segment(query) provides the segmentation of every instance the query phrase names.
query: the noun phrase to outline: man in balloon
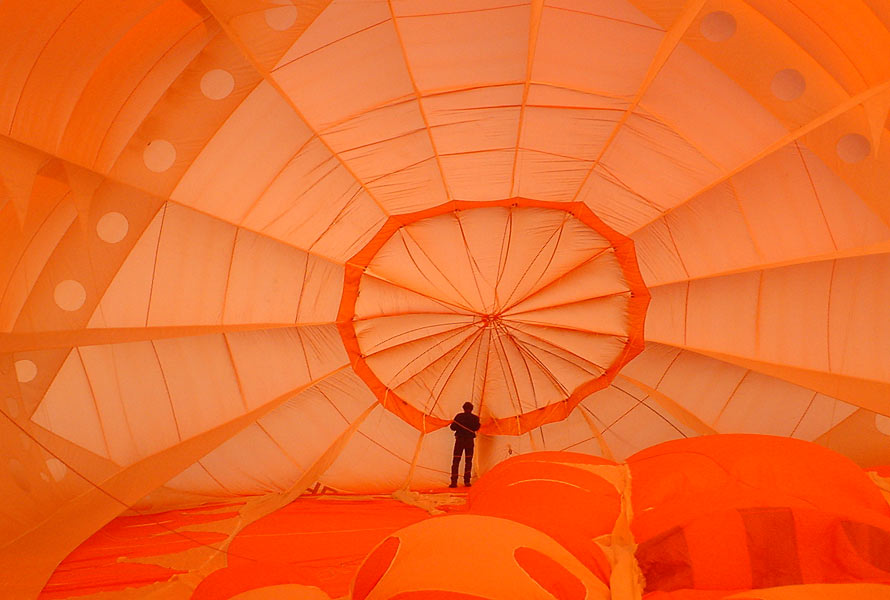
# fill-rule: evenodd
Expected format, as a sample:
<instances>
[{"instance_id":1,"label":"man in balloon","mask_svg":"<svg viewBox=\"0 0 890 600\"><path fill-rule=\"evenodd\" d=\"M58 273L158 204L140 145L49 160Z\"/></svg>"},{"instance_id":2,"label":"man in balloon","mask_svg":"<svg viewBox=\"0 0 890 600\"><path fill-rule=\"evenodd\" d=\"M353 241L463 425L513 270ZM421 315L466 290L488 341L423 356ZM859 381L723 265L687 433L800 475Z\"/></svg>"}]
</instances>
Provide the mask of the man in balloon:
<instances>
[{"instance_id":1,"label":"man in balloon","mask_svg":"<svg viewBox=\"0 0 890 600\"><path fill-rule=\"evenodd\" d=\"M449 427L455 432L455 441L451 474L451 482L449 487L456 488L461 455L465 454L464 486L471 486L470 482L476 432L480 427L479 416L472 414L473 404L466 401L462 406L463 412L456 415Z\"/></svg>"}]
</instances>

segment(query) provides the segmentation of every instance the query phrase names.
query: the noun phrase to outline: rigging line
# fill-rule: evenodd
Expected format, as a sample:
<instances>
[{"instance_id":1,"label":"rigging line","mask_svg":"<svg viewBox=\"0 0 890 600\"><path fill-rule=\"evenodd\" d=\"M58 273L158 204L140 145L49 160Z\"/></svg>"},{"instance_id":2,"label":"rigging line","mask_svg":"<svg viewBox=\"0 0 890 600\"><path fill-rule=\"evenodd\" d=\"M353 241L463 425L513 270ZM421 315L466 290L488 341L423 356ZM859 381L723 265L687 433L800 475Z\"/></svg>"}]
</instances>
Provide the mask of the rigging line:
<instances>
[{"instance_id":1,"label":"rigging line","mask_svg":"<svg viewBox=\"0 0 890 600\"><path fill-rule=\"evenodd\" d=\"M508 316L514 318L518 315L526 315L532 313L549 311L550 309L571 306L582 305L589 302L601 300L615 299L622 296L627 296L629 301L632 292L629 288L617 291L570 301L557 304L546 305L508 313L502 313L505 317ZM526 301L523 298L522 302ZM516 304L512 306L515 308Z\"/></svg>"},{"instance_id":2,"label":"rigging line","mask_svg":"<svg viewBox=\"0 0 890 600\"><path fill-rule=\"evenodd\" d=\"M470 251L470 245L461 221L459 211L454 211L452 214L456 220L464 245L465 252L470 270L480 301L479 307L484 311L488 310L485 300L483 297L477 274L484 279L481 269Z\"/></svg>"},{"instance_id":3,"label":"rigging line","mask_svg":"<svg viewBox=\"0 0 890 600\"><path fill-rule=\"evenodd\" d=\"M572 199L573 201L577 199L589 178L601 161L623 126L627 123L651 85L679 44L686 31L705 3L705 0L687 0L680 14L664 35L649 66L642 82L630 104L612 130L599 153L578 188Z\"/></svg>"},{"instance_id":4,"label":"rigging line","mask_svg":"<svg viewBox=\"0 0 890 600\"><path fill-rule=\"evenodd\" d=\"M599 258L610 252L614 254L614 248L610 245L598 250L595 254L552 279L537 289L533 286L529 292L521 298L517 299L514 303L508 305L500 311L503 315L519 304L526 301L561 281L570 274L594 262ZM539 284L536 281L535 285Z\"/></svg>"},{"instance_id":5,"label":"rigging line","mask_svg":"<svg viewBox=\"0 0 890 600\"><path fill-rule=\"evenodd\" d=\"M529 378L531 383L531 371L526 360L526 356L531 359L534 364L541 370L550 382L559 392L567 397L570 395L569 389L565 387L539 357L535 356L526 346L526 344L520 344L518 340L506 330L505 333L519 350L521 356L529 372ZM540 408L537 404L537 399L535 395L535 408ZM534 386L532 382L532 388L534 392ZM530 344L532 347L536 347Z\"/></svg>"},{"instance_id":6,"label":"rigging line","mask_svg":"<svg viewBox=\"0 0 890 600\"><path fill-rule=\"evenodd\" d=\"M504 336L506 336L510 342L517 350L525 368L527 380L532 393L532 404L535 409L539 408L537 393L529 364L523 353L523 349L509 333L499 324L495 324L495 327L502 331L503 328L503 336L499 336L499 340Z\"/></svg>"},{"instance_id":7,"label":"rigging line","mask_svg":"<svg viewBox=\"0 0 890 600\"><path fill-rule=\"evenodd\" d=\"M442 183L445 193L447 202L453 199L450 187L446 179L444 170L427 114L422 101L422 95L416 80L413 70L409 61L406 46L392 4L392 0L387 0L387 4L393 25L399 44L409 80L413 89L418 109L428 136L429 142L439 170Z\"/></svg>"},{"instance_id":8,"label":"rigging line","mask_svg":"<svg viewBox=\"0 0 890 600\"><path fill-rule=\"evenodd\" d=\"M414 289L405 284L398 283L375 274L369 270L365 270L362 274L362 278L367 277L371 278L379 282L408 292L422 297L435 303L447 309L451 309L454 314L478 314L478 312L454 302L434 297L420 291ZM435 284L427 279L431 286L436 287ZM422 275L423 272L418 269Z\"/></svg>"},{"instance_id":9,"label":"rigging line","mask_svg":"<svg viewBox=\"0 0 890 600\"><path fill-rule=\"evenodd\" d=\"M372 346L364 350L368 350L362 354L365 356L369 356L378 352L402 346L409 343L416 341L421 338L416 338L390 346L381 350L376 350L380 346L398 338L409 334L437 328L446 328L439 332L423 334L422 338L427 338L459 328L467 327L476 323L476 317L467 316L465 320L443 322L439 321L426 325L422 325L408 329L402 329L397 333L378 341ZM390 316L383 316L376 319L386 319ZM448 316L461 316L459 315L445 315ZM386 328L385 323L381 328Z\"/></svg>"},{"instance_id":10,"label":"rigging line","mask_svg":"<svg viewBox=\"0 0 890 600\"><path fill-rule=\"evenodd\" d=\"M411 240L422 254L442 277L447 284L454 290L466 305L466 310L473 312L477 312L470 308L472 304L456 286L452 282L433 259L429 255L411 234L407 226L400 229L401 238L408 254L415 266L420 271L419 267L405 240L406 237ZM436 287L432 282L427 278L430 283Z\"/></svg>"},{"instance_id":11,"label":"rigging line","mask_svg":"<svg viewBox=\"0 0 890 600\"><path fill-rule=\"evenodd\" d=\"M411 366L423 357L426 353L440 345L445 343L463 333L467 329L473 326L473 323L457 330L446 338L434 344L406 363L404 366L391 376L389 381L384 384L391 389L393 388L392 383L394 381ZM437 357L437 361L451 351L450 350ZM384 350L380 352L386 352Z\"/></svg>"},{"instance_id":12,"label":"rigging line","mask_svg":"<svg viewBox=\"0 0 890 600\"><path fill-rule=\"evenodd\" d=\"M462 342L462 346L468 340L472 340L466 347L462 354L456 352L453 358L457 358L453 367L446 377L441 389L437 395L433 396L432 392L438 385L441 378L449 368L450 362L440 373L430 391L434 400L433 404L426 413L432 414L454 374L475 343L481 340L482 333L484 332L484 328L480 328L475 334Z\"/></svg>"},{"instance_id":13,"label":"rigging line","mask_svg":"<svg viewBox=\"0 0 890 600\"><path fill-rule=\"evenodd\" d=\"M309 121L291 98L284 90L274 77L272 71L262 66L251 50L232 29L230 23L219 17L216 11L208 5L209 0L200 0L220 25L226 35L252 65L255 71L262 76L263 80L274 89L285 103L289 105L296 115L327 149L342 165L358 184L364 189L379 208L383 214L389 216L389 213L367 186L350 167L347 163L320 134L318 128ZM313 23L323 11L319 11L315 16ZM305 33L306 28L300 34L297 39ZM308 23L307 28L312 24Z\"/></svg>"},{"instance_id":14,"label":"rigging line","mask_svg":"<svg viewBox=\"0 0 890 600\"><path fill-rule=\"evenodd\" d=\"M404 330L397 334L380 341L366 351L362 350L362 356L365 358L372 356L391 350L403 347L422 340L427 340L438 336L447 333L460 331L476 324L476 320L469 322L460 322L440 323L413 328L408 330ZM420 337L411 339L377 350L382 345L390 341L405 335L422 331L422 330L435 328L449 325L448 329L433 333L426 334Z\"/></svg>"},{"instance_id":15,"label":"rigging line","mask_svg":"<svg viewBox=\"0 0 890 600\"><path fill-rule=\"evenodd\" d=\"M626 342L629 338L628 334L623 333L607 332L597 331L550 322L542 321L534 321L514 318L512 315L507 318L502 320L513 323L537 327L548 328L558 330L582 333L591 335L608 337L620 339Z\"/></svg>"},{"instance_id":16,"label":"rigging line","mask_svg":"<svg viewBox=\"0 0 890 600\"><path fill-rule=\"evenodd\" d=\"M533 0L530 4L528 47L527 51L525 77L517 127L516 142L513 155L513 165L511 173L510 188L510 195L515 197L516 177L520 145L527 108L531 79L539 34L540 24L543 10L544 0Z\"/></svg>"},{"instance_id":17,"label":"rigging line","mask_svg":"<svg viewBox=\"0 0 890 600\"><path fill-rule=\"evenodd\" d=\"M480 392L478 411L481 417L483 405L485 401L485 391L488 378L489 367L491 355L491 335L492 333L490 328L486 328L485 330L488 334L488 343L485 348L485 365L481 381L482 384ZM480 354L482 350L482 344L480 344ZM477 367L478 365L478 357L477 359Z\"/></svg>"},{"instance_id":18,"label":"rigging line","mask_svg":"<svg viewBox=\"0 0 890 600\"><path fill-rule=\"evenodd\" d=\"M507 260L509 253L509 248L512 238L512 230L513 210L509 206L507 209L507 217L504 225L498 262L498 268L494 286L494 291L495 311L500 305L499 295L498 291L503 274L506 268Z\"/></svg>"},{"instance_id":19,"label":"rigging line","mask_svg":"<svg viewBox=\"0 0 890 600\"><path fill-rule=\"evenodd\" d=\"M564 230L565 226L569 219L570 213L565 212L559 225L551 234L532 259L528 264L506 299L502 303L509 304L525 277L530 273L532 268L552 240L556 237L556 241L553 245L551 254L544 269L539 275L532 288L538 283L550 267L556 255ZM498 312L503 312L503 309Z\"/></svg>"},{"instance_id":20,"label":"rigging line","mask_svg":"<svg viewBox=\"0 0 890 600\"><path fill-rule=\"evenodd\" d=\"M496 338L495 352L498 354L498 362L500 366L504 380L508 388L511 403L517 418L522 412L517 385L507 353L500 336L496 334L496 328L490 328L489 330ZM500 353L497 352L500 345ZM512 383L512 389L509 388Z\"/></svg>"},{"instance_id":21,"label":"rigging line","mask_svg":"<svg viewBox=\"0 0 890 600\"><path fill-rule=\"evenodd\" d=\"M558 353L526 340L523 343L565 362L580 369L597 378L603 375L607 368L600 365L584 357L579 355L568 349L551 342L541 337L523 331L517 328L508 326L524 336L532 338L551 348L565 352L587 364L593 367L597 371L592 371L563 356Z\"/></svg>"}]
</instances>

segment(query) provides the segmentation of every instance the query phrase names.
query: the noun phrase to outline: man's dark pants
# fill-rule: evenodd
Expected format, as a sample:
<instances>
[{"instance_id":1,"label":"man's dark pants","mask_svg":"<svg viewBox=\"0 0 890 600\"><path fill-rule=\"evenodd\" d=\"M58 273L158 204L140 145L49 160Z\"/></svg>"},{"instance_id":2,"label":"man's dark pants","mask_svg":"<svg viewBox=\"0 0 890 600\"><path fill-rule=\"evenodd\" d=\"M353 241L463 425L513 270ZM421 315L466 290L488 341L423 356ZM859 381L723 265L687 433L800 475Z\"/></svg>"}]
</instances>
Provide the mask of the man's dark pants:
<instances>
[{"instance_id":1,"label":"man's dark pants","mask_svg":"<svg viewBox=\"0 0 890 600\"><path fill-rule=\"evenodd\" d=\"M451 483L456 485L458 477L459 466L462 454L465 454L465 461L464 484L469 485L471 477L472 460L474 452L474 438L456 436L455 440L451 476Z\"/></svg>"}]
</instances>

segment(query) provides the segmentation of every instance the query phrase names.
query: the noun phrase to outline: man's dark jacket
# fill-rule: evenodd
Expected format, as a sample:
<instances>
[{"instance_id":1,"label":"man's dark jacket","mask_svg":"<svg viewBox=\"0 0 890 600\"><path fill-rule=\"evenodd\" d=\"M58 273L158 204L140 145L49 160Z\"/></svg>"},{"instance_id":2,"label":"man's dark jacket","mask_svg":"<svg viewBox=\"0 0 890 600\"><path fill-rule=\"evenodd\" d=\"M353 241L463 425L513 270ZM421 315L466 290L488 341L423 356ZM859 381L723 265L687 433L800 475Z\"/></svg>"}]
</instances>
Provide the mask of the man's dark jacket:
<instances>
[{"instance_id":1,"label":"man's dark jacket","mask_svg":"<svg viewBox=\"0 0 890 600\"><path fill-rule=\"evenodd\" d=\"M480 421L478 416L474 414L466 412L462 412L455 416L450 426L451 430L455 431L455 437L462 438L476 438L475 432L480 428Z\"/></svg>"}]
</instances>

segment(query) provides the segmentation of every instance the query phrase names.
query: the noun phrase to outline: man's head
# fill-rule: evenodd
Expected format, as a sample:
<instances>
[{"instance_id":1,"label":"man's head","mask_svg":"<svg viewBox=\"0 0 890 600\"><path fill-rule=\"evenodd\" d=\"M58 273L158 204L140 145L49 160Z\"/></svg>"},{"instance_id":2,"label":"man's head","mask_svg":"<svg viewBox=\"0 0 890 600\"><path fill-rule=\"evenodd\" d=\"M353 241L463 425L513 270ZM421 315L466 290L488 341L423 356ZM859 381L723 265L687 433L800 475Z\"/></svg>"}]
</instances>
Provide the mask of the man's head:
<instances>
[{"instance_id":1,"label":"man's head","mask_svg":"<svg viewBox=\"0 0 890 600\"><path fill-rule=\"evenodd\" d=\"M462 406L463 410L468 413L472 412L473 408L473 404L469 402L465 402Z\"/></svg>"}]
</instances>

